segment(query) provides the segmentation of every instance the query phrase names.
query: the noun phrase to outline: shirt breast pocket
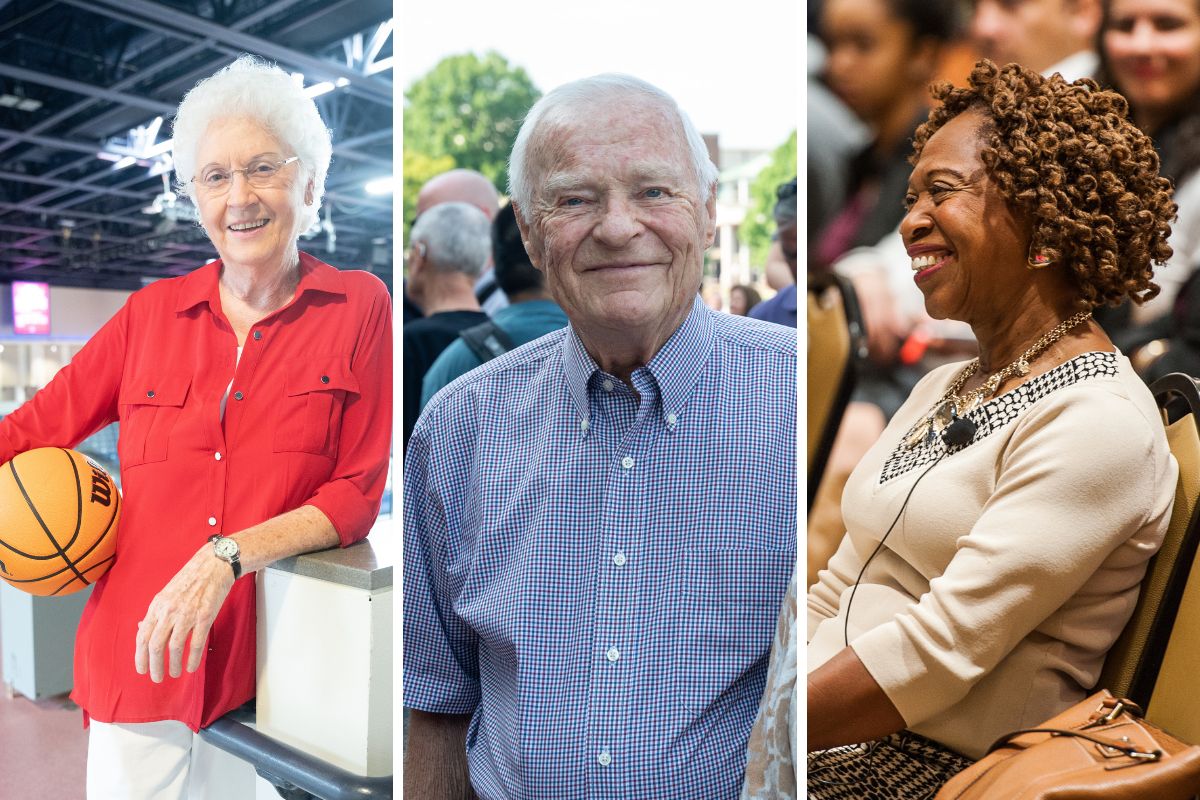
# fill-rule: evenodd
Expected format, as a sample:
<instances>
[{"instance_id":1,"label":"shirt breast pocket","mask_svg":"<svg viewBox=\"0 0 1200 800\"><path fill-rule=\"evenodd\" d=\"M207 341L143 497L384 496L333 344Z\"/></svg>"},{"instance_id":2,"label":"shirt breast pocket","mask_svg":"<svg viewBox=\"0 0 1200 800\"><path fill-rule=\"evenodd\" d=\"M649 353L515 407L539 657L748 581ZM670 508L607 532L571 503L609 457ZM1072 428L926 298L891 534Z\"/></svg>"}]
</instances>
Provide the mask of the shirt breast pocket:
<instances>
[{"instance_id":1,"label":"shirt breast pocket","mask_svg":"<svg viewBox=\"0 0 1200 800\"><path fill-rule=\"evenodd\" d=\"M163 461L169 455L169 444L172 432L179 419L190 388L191 376L182 375L144 374L122 384L119 397L120 413L120 430L118 442L118 455L122 468Z\"/></svg>"},{"instance_id":2,"label":"shirt breast pocket","mask_svg":"<svg viewBox=\"0 0 1200 800\"><path fill-rule=\"evenodd\" d=\"M795 552L760 547L686 550L682 566L683 589L676 633L676 653L679 659L677 686L681 705L690 716L699 716L729 693L751 693L756 704L762 690L779 611L795 564Z\"/></svg>"},{"instance_id":3,"label":"shirt breast pocket","mask_svg":"<svg viewBox=\"0 0 1200 800\"><path fill-rule=\"evenodd\" d=\"M286 369L284 395L277 416L278 421L273 446L274 452L301 452L334 458L337 454L343 408L346 402L359 394L359 384L350 370L348 357L339 355L309 358L291 363Z\"/></svg>"}]
</instances>

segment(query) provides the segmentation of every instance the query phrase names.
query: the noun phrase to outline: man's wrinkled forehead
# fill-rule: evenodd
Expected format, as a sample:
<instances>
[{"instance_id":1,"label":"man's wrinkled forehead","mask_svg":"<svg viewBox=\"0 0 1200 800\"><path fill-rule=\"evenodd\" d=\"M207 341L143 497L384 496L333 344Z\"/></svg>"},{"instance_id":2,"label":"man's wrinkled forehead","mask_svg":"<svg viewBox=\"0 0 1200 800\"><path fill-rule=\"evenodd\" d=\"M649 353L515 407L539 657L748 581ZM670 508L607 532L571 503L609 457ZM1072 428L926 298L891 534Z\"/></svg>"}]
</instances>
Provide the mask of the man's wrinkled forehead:
<instances>
[{"instance_id":1,"label":"man's wrinkled forehead","mask_svg":"<svg viewBox=\"0 0 1200 800\"><path fill-rule=\"evenodd\" d=\"M647 143L660 142L666 145L658 150L662 157L657 163L649 162L634 168L648 177L656 175L663 177L675 166L683 166L690 177L691 169L690 152L679 117L675 110L649 98L633 96L610 99L600 104L563 106L556 107L539 122L531 143L531 163L535 190L545 192L589 167L591 158L598 148L617 153L626 146L632 158L647 151Z\"/></svg>"}]
</instances>

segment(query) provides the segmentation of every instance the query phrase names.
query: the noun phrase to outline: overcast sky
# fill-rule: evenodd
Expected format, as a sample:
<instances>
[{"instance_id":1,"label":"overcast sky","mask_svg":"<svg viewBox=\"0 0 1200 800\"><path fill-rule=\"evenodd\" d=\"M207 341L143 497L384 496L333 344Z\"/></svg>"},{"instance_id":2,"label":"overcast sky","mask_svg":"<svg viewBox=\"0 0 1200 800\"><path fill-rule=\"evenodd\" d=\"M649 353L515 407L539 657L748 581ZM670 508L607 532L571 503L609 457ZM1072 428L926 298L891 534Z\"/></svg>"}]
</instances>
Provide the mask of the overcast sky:
<instances>
[{"instance_id":1,"label":"overcast sky","mask_svg":"<svg viewBox=\"0 0 1200 800\"><path fill-rule=\"evenodd\" d=\"M601 3L568 3L561 0L521 0L517 2L455 2L447 0L402 3L398 20L400 67L396 80L398 94L447 55L495 50L525 69L542 93L568 81L602 72L627 72L647 80L673 95L703 133L718 133L723 147L776 148L797 125L797 99L802 47L797 4L786 0L723 0L719 3L682 0L611 0Z\"/></svg>"}]
</instances>

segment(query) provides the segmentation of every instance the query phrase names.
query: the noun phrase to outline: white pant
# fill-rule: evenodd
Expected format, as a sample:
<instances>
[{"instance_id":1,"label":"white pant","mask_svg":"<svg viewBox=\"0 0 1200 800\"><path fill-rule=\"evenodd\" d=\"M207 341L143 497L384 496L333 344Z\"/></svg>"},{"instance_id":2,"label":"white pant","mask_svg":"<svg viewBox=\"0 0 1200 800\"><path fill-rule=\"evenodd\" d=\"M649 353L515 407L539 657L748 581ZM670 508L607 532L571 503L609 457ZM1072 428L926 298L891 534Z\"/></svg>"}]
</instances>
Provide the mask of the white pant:
<instances>
[{"instance_id":1,"label":"white pant","mask_svg":"<svg viewBox=\"0 0 1200 800\"><path fill-rule=\"evenodd\" d=\"M143 723L105 723L91 720L87 764L87 800L253 800L255 793L255 773L253 767L211 745L178 721L162 721Z\"/></svg>"}]
</instances>

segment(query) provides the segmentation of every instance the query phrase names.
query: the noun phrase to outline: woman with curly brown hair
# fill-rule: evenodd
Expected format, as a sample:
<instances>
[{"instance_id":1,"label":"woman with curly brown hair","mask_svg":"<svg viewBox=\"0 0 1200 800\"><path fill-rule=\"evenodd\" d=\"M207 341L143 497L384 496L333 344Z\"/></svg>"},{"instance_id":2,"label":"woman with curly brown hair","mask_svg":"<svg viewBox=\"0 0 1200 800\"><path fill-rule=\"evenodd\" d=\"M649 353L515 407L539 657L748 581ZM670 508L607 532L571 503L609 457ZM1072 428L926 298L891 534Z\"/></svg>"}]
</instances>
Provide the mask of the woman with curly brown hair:
<instances>
[{"instance_id":1,"label":"woman with curly brown hair","mask_svg":"<svg viewBox=\"0 0 1200 800\"><path fill-rule=\"evenodd\" d=\"M935 87L940 104L917 133L902 232L930 316L967 321L979 343L979 358L934 370L920 382L850 478L842 501L848 535L808 596L808 733L810 798L924 798L1006 731L1033 726L1082 699L1098 678L1104 657L1132 611L1147 561L1159 545L1169 519L1177 473L1150 393L1090 314L1097 306L1153 297L1152 267L1171 255L1165 243L1174 206L1151 142L1126 118L1126 101L1086 80L1071 84L1012 65L1000 68L985 60L974 68L967 88Z\"/></svg>"}]
</instances>

